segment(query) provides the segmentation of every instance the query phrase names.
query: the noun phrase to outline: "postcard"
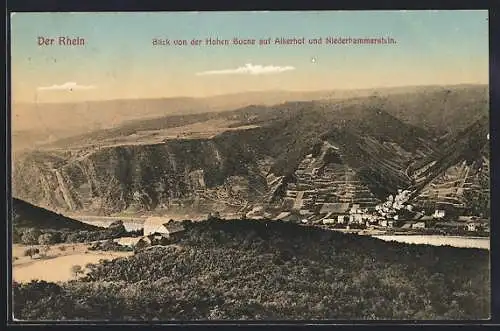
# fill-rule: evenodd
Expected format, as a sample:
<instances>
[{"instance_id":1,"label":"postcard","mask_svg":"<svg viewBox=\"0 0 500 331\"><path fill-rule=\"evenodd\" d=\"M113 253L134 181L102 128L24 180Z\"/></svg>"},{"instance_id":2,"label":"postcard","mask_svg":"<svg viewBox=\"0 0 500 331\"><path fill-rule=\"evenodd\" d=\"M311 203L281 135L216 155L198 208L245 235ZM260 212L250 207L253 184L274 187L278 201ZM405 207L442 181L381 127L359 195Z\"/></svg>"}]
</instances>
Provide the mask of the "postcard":
<instances>
[{"instance_id":1,"label":"postcard","mask_svg":"<svg viewBox=\"0 0 500 331\"><path fill-rule=\"evenodd\" d=\"M490 318L490 195L488 11L425 10L421 11L277 11L235 12L15 12L10 17L11 34L12 230L12 313L16 321L248 321L485 320Z\"/></svg>"}]
</instances>

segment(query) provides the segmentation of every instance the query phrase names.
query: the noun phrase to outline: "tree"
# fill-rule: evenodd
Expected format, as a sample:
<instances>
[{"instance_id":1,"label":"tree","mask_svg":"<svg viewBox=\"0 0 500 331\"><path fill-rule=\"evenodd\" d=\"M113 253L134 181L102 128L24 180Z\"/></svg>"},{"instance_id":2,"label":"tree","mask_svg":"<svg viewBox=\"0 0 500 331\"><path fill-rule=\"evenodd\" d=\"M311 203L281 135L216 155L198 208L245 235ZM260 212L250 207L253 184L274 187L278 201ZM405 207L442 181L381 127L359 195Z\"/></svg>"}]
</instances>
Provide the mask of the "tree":
<instances>
[{"instance_id":1,"label":"tree","mask_svg":"<svg viewBox=\"0 0 500 331\"><path fill-rule=\"evenodd\" d=\"M141 239L136 243L135 248L136 250L140 250L145 248L150 245L149 244L146 240L142 239Z\"/></svg>"},{"instance_id":2,"label":"tree","mask_svg":"<svg viewBox=\"0 0 500 331\"><path fill-rule=\"evenodd\" d=\"M50 233L43 233L45 234L41 234L38 238L38 243L41 245L49 245L54 243L53 239L54 239L53 235Z\"/></svg>"},{"instance_id":3,"label":"tree","mask_svg":"<svg viewBox=\"0 0 500 331\"><path fill-rule=\"evenodd\" d=\"M31 260L32 259L34 255L39 254L39 249L31 247L27 249L24 252L24 256L30 256Z\"/></svg>"},{"instance_id":4,"label":"tree","mask_svg":"<svg viewBox=\"0 0 500 331\"><path fill-rule=\"evenodd\" d=\"M56 232L51 233L52 239L51 237L52 243L56 243L55 244L64 242L63 238L62 237L62 233L58 231Z\"/></svg>"},{"instance_id":5,"label":"tree","mask_svg":"<svg viewBox=\"0 0 500 331\"><path fill-rule=\"evenodd\" d=\"M68 243L73 243L78 242L79 238L79 237L78 233L71 233L67 235L66 238L65 242Z\"/></svg>"},{"instance_id":6,"label":"tree","mask_svg":"<svg viewBox=\"0 0 500 331\"><path fill-rule=\"evenodd\" d=\"M39 236L43 233L41 231L37 229L32 228L25 231L22 237L22 240L23 244L28 245L34 245L38 244L38 240Z\"/></svg>"},{"instance_id":7,"label":"tree","mask_svg":"<svg viewBox=\"0 0 500 331\"><path fill-rule=\"evenodd\" d=\"M18 243L22 242L22 236L20 232L16 229L14 228L12 231L12 242L14 243Z\"/></svg>"},{"instance_id":8,"label":"tree","mask_svg":"<svg viewBox=\"0 0 500 331\"><path fill-rule=\"evenodd\" d=\"M45 245L41 247L41 251L43 255L43 256L47 256L47 254L50 249L50 245Z\"/></svg>"},{"instance_id":9,"label":"tree","mask_svg":"<svg viewBox=\"0 0 500 331\"><path fill-rule=\"evenodd\" d=\"M127 232L122 220L118 220L109 225L106 232L111 236L114 237L125 235Z\"/></svg>"},{"instance_id":10,"label":"tree","mask_svg":"<svg viewBox=\"0 0 500 331\"><path fill-rule=\"evenodd\" d=\"M83 273L83 269L82 268L80 265L74 265L71 267L71 271L75 278L79 275Z\"/></svg>"}]
</instances>

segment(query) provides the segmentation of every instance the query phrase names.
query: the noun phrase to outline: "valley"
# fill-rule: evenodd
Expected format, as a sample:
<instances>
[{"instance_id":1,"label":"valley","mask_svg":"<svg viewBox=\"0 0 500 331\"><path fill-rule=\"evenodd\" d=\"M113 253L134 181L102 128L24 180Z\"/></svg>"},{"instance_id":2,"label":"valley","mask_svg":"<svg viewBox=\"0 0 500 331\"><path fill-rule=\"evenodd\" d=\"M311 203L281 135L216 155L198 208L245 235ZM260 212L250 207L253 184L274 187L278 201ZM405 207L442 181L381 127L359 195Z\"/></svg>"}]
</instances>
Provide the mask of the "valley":
<instances>
[{"instance_id":1,"label":"valley","mask_svg":"<svg viewBox=\"0 0 500 331\"><path fill-rule=\"evenodd\" d=\"M79 132L38 145L35 149L18 149L13 156L13 286L16 316L27 319L112 319L120 321L162 319L322 319L326 318L391 319L432 319L483 318L489 313L489 125L486 86L432 87L356 92L340 97L253 104L226 110L193 112L132 120L101 129ZM27 144L29 136L18 143ZM78 307L70 311L65 306Z\"/></svg>"},{"instance_id":2,"label":"valley","mask_svg":"<svg viewBox=\"0 0 500 331\"><path fill-rule=\"evenodd\" d=\"M104 216L125 215L133 216L158 214L204 216L211 212L226 214L274 218L284 212L297 212L305 217L321 215L326 210L346 213L353 207L371 211L390 195L406 190L411 192L412 203L431 212L455 199L452 207L468 214L467 200L478 194L488 194L489 188L483 177L488 175L487 135L488 129L486 88L481 100L481 86L459 86L447 88L432 87L351 98L290 102L269 106L247 106L236 110L180 115L133 121L120 126L52 142L39 150L15 155L13 171L13 196L60 213Z\"/></svg>"}]
</instances>

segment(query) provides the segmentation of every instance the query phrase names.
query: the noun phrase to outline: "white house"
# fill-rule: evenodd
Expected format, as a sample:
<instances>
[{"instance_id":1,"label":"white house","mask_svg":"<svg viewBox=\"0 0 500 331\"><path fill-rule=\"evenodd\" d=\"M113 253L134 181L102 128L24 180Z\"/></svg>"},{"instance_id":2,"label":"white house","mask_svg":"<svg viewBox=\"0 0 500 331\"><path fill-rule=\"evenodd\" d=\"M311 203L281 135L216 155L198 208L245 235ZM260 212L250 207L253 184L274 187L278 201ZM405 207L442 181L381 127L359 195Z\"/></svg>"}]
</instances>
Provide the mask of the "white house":
<instances>
[{"instance_id":1,"label":"white house","mask_svg":"<svg viewBox=\"0 0 500 331\"><path fill-rule=\"evenodd\" d=\"M358 204L353 204L349 212L352 214L358 214L362 213L361 208L360 210L360 205Z\"/></svg>"},{"instance_id":2,"label":"white house","mask_svg":"<svg viewBox=\"0 0 500 331\"><path fill-rule=\"evenodd\" d=\"M435 210L434 214L433 215L434 218L443 218L445 215L445 210Z\"/></svg>"},{"instance_id":3,"label":"white house","mask_svg":"<svg viewBox=\"0 0 500 331\"><path fill-rule=\"evenodd\" d=\"M466 225L468 231L477 231L481 229L482 228L480 223L476 222L468 222Z\"/></svg>"},{"instance_id":4,"label":"white house","mask_svg":"<svg viewBox=\"0 0 500 331\"><path fill-rule=\"evenodd\" d=\"M322 220L322 223L326 225L329 224L334 224L337 222L334 219L330 218L326 218Z\"/></svg>"},{"instance_id":5,"label":"white house","mask_svg":"<svg viewBox=\"0 0 500 331\"><path fill-rule=\"evenodd\" d=\"M350 215L349 216L349 223L355 223L360 224L364 223L361 214L352 214Z\"/></svg>"},{"instance_id":6,"label":"white house","mask_svg":"<svg viewBox=\"0 0 500 331\"><path fill-rule=\"evenodd\" d=\"M172 221L168 221L162 217L150 217L145 221L144 226L144 236L154 235L155 234L160 234L164 236L169 237L173 234L178 233L183 231L184 229L183 225L179 222Z\"/></svg>"},{"instance_id":7,"label":"white house","mask_svg":"<svg viewBox=\"0 0 500 331\"><path fill-rule=\"evenodd\" d=\"M424 229L425 227L425 222L417 222L413 224L412 223L412 228L415 229Z\"/></svg>"},{"instance_id":8,"label":"white house","mask_svg":"<svg viewBox=\"0 0 500 331\"><path fill-rule=\"evenodd\" d=\"M338 224L342 224L346 223L346 216L344 215L338 215L337 218L337 222Z\"/></svg>"}]
</instances>

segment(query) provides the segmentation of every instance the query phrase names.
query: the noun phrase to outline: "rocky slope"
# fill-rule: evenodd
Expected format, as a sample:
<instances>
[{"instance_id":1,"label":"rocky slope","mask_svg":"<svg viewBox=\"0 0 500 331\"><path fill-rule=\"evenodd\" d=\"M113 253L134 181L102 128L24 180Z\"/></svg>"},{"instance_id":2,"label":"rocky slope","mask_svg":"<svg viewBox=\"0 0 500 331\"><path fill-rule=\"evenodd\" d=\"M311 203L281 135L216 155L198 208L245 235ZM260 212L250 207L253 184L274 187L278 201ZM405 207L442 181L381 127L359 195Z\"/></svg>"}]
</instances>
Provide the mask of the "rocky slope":
<instances>
[{"instance_id":1,"label":"rocky slope","mask_svg":"<svg viewBox=\"0 0 500 331\"><path fill-rule=\"evenodd\" d=\"M476 120L485 110L480 86L463 90L425 89L407 94L406 104L401 95L359 97L345 100L325 101L289 102L270 107L252 106L227 112L172 116L159 119L137 121L117 128L95 132L88 135L57 142L57 149L25 153L16 157L13 174L13 195L53 210L108 214L126 211L170 211L197 210L201 213L213 211L240 213L256 204L279 205L286 194L287 186L295 181L297 169L311 153L321 167L336 165L353 175L354 189L376 199L418 183L420 190L434 178L459 162L464 150L475 144L470 140L483 135L487 118L480 119L474 126L463 129L464 123ZM462 108L450 108L441 118L449 120L447 128L442 121L427 126L426 121L435 118L444 105L460 105L459 99L465 97ZM200 134L215 121L219 127L210 129L215 133L208 135ZM419 111L426 120L422 122L420 117L412 114ZM146 131L149 140L141 138ZM473 108L479 111L470 113Z\"/></svg>"},{"instance_id":2,"label":"rocky slope","mask_svg":"<svg viewBox=\"0 0 500 331\"><path fill-rule=\"evenodd\" d=\"M31 154L19 162L14 177L15 186L14 195L20 197L27 197L38 204L52 209L76 211L80 210L97 211L103 215L128 209L149 210L157 208L181 208L185 206L204 208L204 202L241 206L242 201L251 200L260 188L265 191L265 180L251 152L244 150L238 145L228 146L217 141L207 140L177 140L165 144L111 147L98 150L85 155L49 154ZM205 195L209 196L210 202L202 201Z\"/></svg>"}]
</instances>

